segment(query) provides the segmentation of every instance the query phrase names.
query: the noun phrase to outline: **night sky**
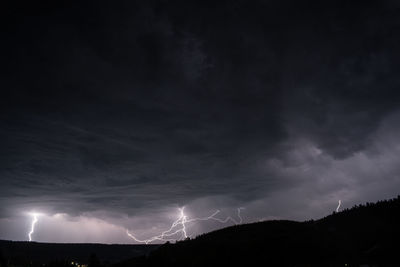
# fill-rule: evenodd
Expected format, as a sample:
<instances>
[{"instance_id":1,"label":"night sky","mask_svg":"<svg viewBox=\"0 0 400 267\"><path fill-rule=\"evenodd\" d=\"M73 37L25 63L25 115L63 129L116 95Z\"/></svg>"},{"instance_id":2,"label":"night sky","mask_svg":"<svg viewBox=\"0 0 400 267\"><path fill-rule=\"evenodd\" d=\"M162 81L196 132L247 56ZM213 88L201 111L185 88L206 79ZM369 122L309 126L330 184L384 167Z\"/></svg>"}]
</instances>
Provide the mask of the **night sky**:
<instances>
[{"instance_id":1,"label":"night sky","mask_svg":"<svg viewBox=\"0 0 400 267\"><path fill-rule=\"evenodd\" d=\"M70 242L136 243L125 234L125 228L142 239L158 234L179 217L179 208L184 206L188 217L208 216L219 209L218 218L235 217L240 206L244 223L272 219L309 220L332 214L341 199L343 209L365 202L395 197L400 193L400 7L399 1L274 1L270 0L240 1L97 1L73 4L69 1L17 1L1 8L0 179L0 239L27 240L33 212L41 213L33 235L35 241ZM211 221L192 223L187 232L192 236L230 225Z\"/></svg>"}]
</instances>

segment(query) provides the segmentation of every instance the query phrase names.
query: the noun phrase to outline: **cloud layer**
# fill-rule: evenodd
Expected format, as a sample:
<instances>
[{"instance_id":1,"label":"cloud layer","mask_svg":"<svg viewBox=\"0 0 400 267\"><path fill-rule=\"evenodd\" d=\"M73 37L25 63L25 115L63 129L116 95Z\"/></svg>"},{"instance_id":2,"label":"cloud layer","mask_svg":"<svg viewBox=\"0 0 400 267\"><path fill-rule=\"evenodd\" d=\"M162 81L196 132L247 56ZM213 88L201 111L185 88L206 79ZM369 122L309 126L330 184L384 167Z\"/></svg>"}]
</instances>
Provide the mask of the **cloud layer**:
<instances>
[{"instance_id":1,"label":"cloud layer","mask_svg":"<svg viewBox=\"0 0 400 267\"><path fill-rule=\"evenodd\" d=\"M23 239L30 219L26 212L36 210L46 214L41 223L48 224L47 231L37 232L41 241L112 242L129 242L124 235L112 234L128 227L142 236L154 234L176 219L178 207L186 206L192 216L207 216L219 208L223 216L234 215L237 207L244 207L243 216L247 222L271 218L308 219L326 215L335 209L340 198L345 208L357 203L396 196L400 189L398 140L400 120L399 100L400 70L398 5L391 1L352 3L345 1L308 1L300 3L293 1L243 1L211 3L207 1L142 3L136 6L128 1L118 5L104 4L67 6L56 2L43 7L30 4L8 8L1 52L4 57L0 122L0 238ZM73 224L68 221L73 218L81 223L75 225L96 225L100 230L92 235L82 236ZM194 235L220 226L206 223L192 226ZM53 234L56 225L73 234L66 236Z\"/></svg>"}]
</instances>

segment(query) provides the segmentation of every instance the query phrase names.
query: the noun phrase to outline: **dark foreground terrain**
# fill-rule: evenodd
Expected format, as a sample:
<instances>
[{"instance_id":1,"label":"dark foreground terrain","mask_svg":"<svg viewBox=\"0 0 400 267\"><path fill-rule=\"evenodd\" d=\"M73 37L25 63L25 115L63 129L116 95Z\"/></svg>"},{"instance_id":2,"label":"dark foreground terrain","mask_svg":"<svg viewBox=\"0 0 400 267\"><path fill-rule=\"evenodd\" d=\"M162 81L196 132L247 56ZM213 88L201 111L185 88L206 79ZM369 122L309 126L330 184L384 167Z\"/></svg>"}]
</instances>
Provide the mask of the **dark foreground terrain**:
<instances>
[{"instance_id":1,"label":"dark foreground terrain","mask_svg":"<svg viewBox=\"0 0 400 267\"><path fill-rule=\"evenodd\" d=\"M91 266L111 266L115 267L138 266L294 266L400 266L400 196L395 199L357 206L315 221L298 222L292 221L269 221L235 226L208 233L191 240L180 241L174 244L167 243L160 246L132 245L67 244L53 244L1 241L0 244L2 253L1 266L12 266L71 266L71 259Z\"/></svg>"},{"instance_id":2,"label":"dark foreground terrain","mask_svg":"<svg viewBox=\"0 0 400 267\"><path fill-rule=\"evenodd\" d=\"M61 266L94 265L109 265L123 260L148 254L152 250L158 247L158 245L118 245L114 244L110 245L102 244L71 244L49 243L28 242L14 241L6 241L0 240L0 266Z\"/></svg>"}]
</instances>

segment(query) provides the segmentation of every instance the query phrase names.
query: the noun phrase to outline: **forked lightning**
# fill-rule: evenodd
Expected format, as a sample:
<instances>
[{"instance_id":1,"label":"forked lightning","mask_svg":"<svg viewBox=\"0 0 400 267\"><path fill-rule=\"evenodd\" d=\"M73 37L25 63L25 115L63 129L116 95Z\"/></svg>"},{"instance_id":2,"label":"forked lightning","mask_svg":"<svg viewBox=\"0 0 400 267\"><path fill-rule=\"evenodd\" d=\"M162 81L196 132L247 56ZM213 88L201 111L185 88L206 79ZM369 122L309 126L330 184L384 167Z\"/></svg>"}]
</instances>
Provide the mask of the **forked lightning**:
<instances>
[{"instance_id":1,"label":"forked lightning","mask_svg":"<svg viewBox=\"0 0 400 267\"><path fill-rule=\"evenodd\" d=\"M167 230L162 232L158 235L151 237L152 238L142 240L137 238L128 231L130 230L126 230L126 234L131 238L137 242L146 244L150 243L154 241L174 241L179 239L170 238L178 234L181 234L180 239L184 239L188 238L186 224L198 221L204 221L213 220L222 223L226 223L230 221L235 224L242 224L241 210L245 208L237 208L239 221L236 220L230 216L224 219L222 219L215 217L221 211L217 210L214 213L207 217L193 218L189 219L184 212L184 207L179 209L180 215L178 219L172 223L171 227Z\"/></svg>"},{"instance_id":2,"label":"forked lightning","mask_svg":"<svg viewBox=\"0 0 400 267\"><path fill-rule=\"evenodd\" d=\"M31 215L33 218L31 224L31 229L29 233L28 232L29 241L32 241L32 235L34 232L36 222L37 224L38 218L38 214L36 213L31 213Z\"/></svg>"},{"instance_id":3,"label":"forked lightning","mask_svg":"<svg viewBox=\"0 0 400 267\"><path fill-rule=\"evenodd\" d=\"M340 208L341 204L341 200L339 200L338 203L338 205L336 209L336 212L338 212Z\"/></svg>"}]
</instances>

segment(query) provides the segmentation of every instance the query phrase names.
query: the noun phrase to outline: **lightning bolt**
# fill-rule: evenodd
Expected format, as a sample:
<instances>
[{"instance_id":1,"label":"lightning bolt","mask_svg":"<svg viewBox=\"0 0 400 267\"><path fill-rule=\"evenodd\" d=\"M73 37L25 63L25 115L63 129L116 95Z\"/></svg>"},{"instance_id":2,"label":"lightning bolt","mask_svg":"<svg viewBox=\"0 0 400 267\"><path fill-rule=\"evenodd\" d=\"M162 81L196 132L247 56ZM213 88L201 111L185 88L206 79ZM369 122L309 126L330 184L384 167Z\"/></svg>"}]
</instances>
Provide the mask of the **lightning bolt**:
<instances>
[{"instance_id":1,"label":"lightning bolt","mask_svg":"<svg viewBox=\"0 0 400 267\"><path fill-rule=\"evenodd\" d=\"M29 241L32 241L32 235L34 232L35 224L37 223L38 219L38 214L36 213L31 213L31 215L33 218L31 224L31 229L29 233L28 232Z\"/></svg>"},{"instance_id":2,"label":"lightning bolt","mask_svg":"<svg viewBox=\"0 0 400 267\"><path fill-rule=\"evenodd\" d=\"M221 212L217 209L214 213L207 217L201 217L188 219L184 212L184 207L179 208L179 215L178 219L174 221L171 225L169 229L162 232L158 235L142 240L137 238L128 231L130 230L126 230L126 234L131 238L137 242L147 244L157 240L160 241L176 241L177 239L170 238L172 237L180 233L181 233L181 239L185 239L189 237L187 233L187 225L185 224L199 221L206 221L213 220L222 223L226 223L230 221L236 225L242 223L241 211L245 208L237 208L239 221L236 220L230 216L226 217L225 219L221 219L216 217L215 216Z\"/></svg>"},{"instance_id":3,"label":"lightning bolt","mask_svg":"<svg viewBox=\"0 0 400 267\"><path fill-rule=\"evenodd\" d=\"M338 205L336 209L336 212L338 212L341 205L341 200L339 200L338 203Z\"/></svg>"}]
</instances>

